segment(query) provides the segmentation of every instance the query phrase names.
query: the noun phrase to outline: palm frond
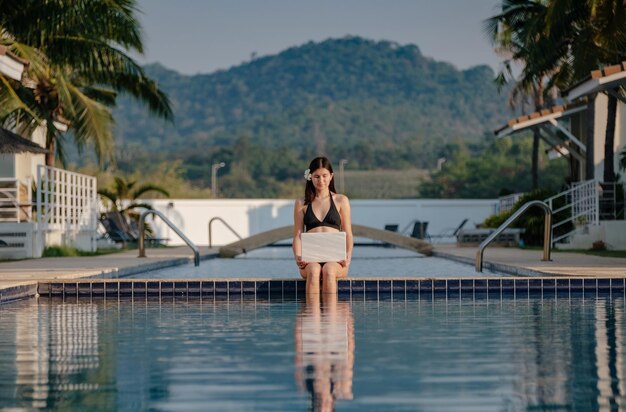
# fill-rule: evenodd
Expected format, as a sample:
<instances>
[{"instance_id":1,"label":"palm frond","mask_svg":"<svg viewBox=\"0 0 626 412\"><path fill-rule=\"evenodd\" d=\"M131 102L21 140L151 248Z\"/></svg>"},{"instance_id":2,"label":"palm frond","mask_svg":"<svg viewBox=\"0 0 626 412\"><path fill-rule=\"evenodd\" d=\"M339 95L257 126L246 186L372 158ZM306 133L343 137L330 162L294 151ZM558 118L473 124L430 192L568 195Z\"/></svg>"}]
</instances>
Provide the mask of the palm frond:
<instances>
[{"instance_id":1,"label":"palm frond","mask_svg":"<svg viewBox=\"0 0 626 412\"><path fill-rule=\"evenodd\" d=\"M12 113L18 110L23 110L28 111L29 109L27 105L20 99L15 89L19 87L18 85L14 85L13 81L0 74L0 119L4 119ZM31 113L34 117L34 113Z\"/></svg>"},{"instance_id":2,"label":"palm frond","mask_svg":"<svg viewBox=\"0 0 626 412\"><path fill-rule=\"evenodd\" d=\"M132 197L133 199L137 199L147 192L153 191L162 194L167 197L171 196L170 195L168 191L162 187L154 184L144 184L138 188L133 192Z\"/></svg>"},{"instance_id":3,"label":"palm frond","mask_svg":"<svg viewBox=\"0 0 626 412\"><path fill-rule=\"evenodd\" d=\"M127 213L131 210L139 208L150 209L154 208L151 204L145 203L136 202L132 202L121 210L122 213Z\"/></svg>"},{"instance_id":4,"label":"palm frond","mask_svg":"<svg viewBox=\"0 0 626 412\"><path fill-rule=\"evenodd\" d=\"M128 195L130 191L130 187L132 187L134 183L135 182L129 182L125 179L122 177L117 176L115 177L114 178L114 184L115 190L117 194L120 199L128 199L129 197Z\"/></svg>"},{"instance_id":5,"label":"palm frond","mask_svg":"<svg viewBox=\"0 0 626 412\"><path fill-rule=\"evenodd\" d=\"M72 117L66 116L71 123L71 127L78 145L83 146L87 144L93 145L97 157L101 164L107 160L112 159L113 151L113 138L112 133L113 119L109 109L100 103L90 98L82 92L80 88L70 82L64 84L72 98L71 103L74 109Z\"/></svg>"},{"instance_id":6,"label":"palm frond","mask_svg":"<svg viewBox=\"0 0 626 412\"><path fill-rule=\"evenodd\" d=\"M116 100L118 93L108 88L92 85L82 87L83 93L90 98L108 107L114 107L116 104Z\"/></svg>"},{"instance_id":7,"label":"palm frond","mask_svg":"<svg viewBox=\"0 0 626 412\"><path fill-rule=\"evenodd\" d=\"M105 188L103 189L99 189L97 192L99 195L109 202L111 206L111 210L116 211L118 211L118 204L119 198L117 194L115 192Z\"/></svg>"}]
</instances>

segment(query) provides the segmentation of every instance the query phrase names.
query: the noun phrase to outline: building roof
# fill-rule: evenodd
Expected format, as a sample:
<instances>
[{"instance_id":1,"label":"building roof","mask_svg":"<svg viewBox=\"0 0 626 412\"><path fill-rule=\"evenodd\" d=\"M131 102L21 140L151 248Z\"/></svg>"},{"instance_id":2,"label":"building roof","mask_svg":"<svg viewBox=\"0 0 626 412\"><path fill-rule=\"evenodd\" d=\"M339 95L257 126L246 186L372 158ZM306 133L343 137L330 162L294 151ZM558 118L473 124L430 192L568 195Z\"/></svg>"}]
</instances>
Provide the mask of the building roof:
<instances>
[{"instance_id":1,"label":"building roof","mask_svg":"<svg viewBox=\"0 0 626 412\"><path fill-rule=\"evenodd\" d=\"M47 153L47 150L34 142L4 128L0 128L0 153L9 153L13 154L29 152L32 153Z\"/></svg>"},{"instance_id":2,"label":"building roof","mask_svg":"<svg viewBox=\"0 0 626 412\"><path fill-rule=\"evenodd\" d=\"M28 65L29 61L25 59L21 58L14 54L10 51L8 49L6 46L0 45L0 55L5 55L18 62L24 65Z\"/></svg>"},{"instance_id":3,"label":"building roof","mask_svg":"<svg viewBox=\"0 0 626 412\"><path fill-rule=\"evenodd\" d=\"M24 68L30 63L26 60L21 58L10 52L6 46L0 45L0 73L20 82Z\"/></svg>"},{"instance_id":4,"label":"building roof","mask_svg":"<svg viewBox=\"0 0 626 412\"><path fill-rule=\"evenodd\" d=\"M583 96L622 86L626 86L626 61L620 64L609 66L599 70L592 71L589 77L579 83L564 91L563 95L570 101Z\"/></svg>"},{"instance_id":5,"label":"building roof","mask_svg":"<svg viewBox=\"0 0 626 412\"><path fill-rule=\"evenodd\" d=\"M566 117L575 113L586 110L587 106L585 104L577 103L575 104L559 105L550 107L543 110L509 120L506 125L494 131L495 135L500 138L506 136L533 126L535 126L558 119L559 118Z\"/></svg>"}]
</instances>

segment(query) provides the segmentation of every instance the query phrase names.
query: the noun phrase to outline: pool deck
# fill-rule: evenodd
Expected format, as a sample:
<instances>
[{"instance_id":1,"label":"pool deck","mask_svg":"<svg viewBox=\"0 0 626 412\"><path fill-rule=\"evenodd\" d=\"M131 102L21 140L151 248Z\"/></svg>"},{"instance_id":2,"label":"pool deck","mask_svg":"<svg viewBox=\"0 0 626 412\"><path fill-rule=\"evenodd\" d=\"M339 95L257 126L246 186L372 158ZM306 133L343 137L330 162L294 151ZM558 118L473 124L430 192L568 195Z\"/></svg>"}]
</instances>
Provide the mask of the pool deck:
<instances>
[{"instance_id":1,"label":"pool deck","mask_svg":"<svg viewBox=\"0 0 626 412\"><path fill-rule=\"evenodd\" d=\"M579 277L626 277L626 258L620 258L604 257L561 251L552 252L551 261L547 262L542 261L543 250L528 250L516 248L493 247L485 249L483 257L483 267L494 271L523 276L556 276ZM478 247L458 247L454 245L436 245L434 255L451 259L474 265Z\"/></svg>"},{"instance_id":2,"label":"pool deck","mask_svg":"<svg viewBox=\"0 0 626 412\"><path fill-rule=\"evenodd\" d=\"M0 262L0 303L36 295L38 281L71 280L94 277L119 277L193 262L189 247L182 247L147 249L147 258L138 258L137 250L91 257L59 257ZM520 276L615 277L626 278L626 259L593 256L578 253L562 252L553 252L551 262L541 262L542 250L523 250L516 248L492 247L485 250L484 257L484 268ZM453 245L435 245L435 255L474 265L477 247L457 247ZM200 248L201 259L216 257L217 248L209 249L205 247Z\"/></svg>"},{"instance_id":3,"label":"pool deck","mask_svg":"<svg viewBox=\"0 0 626 412\"><path fill-rule=\"evenodd\" d=\"M63 280L70 280L95 277L115 277L126 276L152 270L185 264L193 264L193 256L188 246L181 247L146 249L147 258L138 258L138 250L133 250L105 255L86 257L53 257L0 262L0 303L36 294L37 285L38 281ZM217 256L218 248L209 249L205 247L200 247L201 260Z\"/></svg>"}]
</instances>

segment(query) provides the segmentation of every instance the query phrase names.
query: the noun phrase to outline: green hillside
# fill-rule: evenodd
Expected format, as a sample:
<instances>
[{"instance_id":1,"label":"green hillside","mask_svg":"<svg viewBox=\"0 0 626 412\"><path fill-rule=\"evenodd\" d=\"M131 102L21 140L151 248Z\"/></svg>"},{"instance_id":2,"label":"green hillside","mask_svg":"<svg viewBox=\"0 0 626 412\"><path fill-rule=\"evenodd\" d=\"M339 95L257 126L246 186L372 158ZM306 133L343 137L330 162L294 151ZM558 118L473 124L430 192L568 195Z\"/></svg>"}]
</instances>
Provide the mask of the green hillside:
<instances>
[{"instance_id":1,"label":"green hillside","mask_svg":"<svg viewBox=\"0 0 626 412\"><path fill-rule=\"evenodd\" d=\"M488 66L479 66L461 72L449 64L424 57L415 45L402 46L391 42L377 42L355 37L347 37L291 48L277 55L258 58L230 69L208 74L185 76L158 65L147 66L146 70L168 94L173 104L177 123L169 125L148 116L143 108L123 99L114 114L117 124L116 138L120 169L132 169L143 163L183 159L184 176L199 185L208 185L211 161L226 161L230 166L219 172L229 176L235 167L242 178L263 174L277 183L299 178L306 162L315 155L326 154L336 161L341 158L349 159L349 169L378 169L433 168L449 142L478 141L508 119L505 95L499 95L493 81L494 73Z\"/></svg>"}]
</instances>

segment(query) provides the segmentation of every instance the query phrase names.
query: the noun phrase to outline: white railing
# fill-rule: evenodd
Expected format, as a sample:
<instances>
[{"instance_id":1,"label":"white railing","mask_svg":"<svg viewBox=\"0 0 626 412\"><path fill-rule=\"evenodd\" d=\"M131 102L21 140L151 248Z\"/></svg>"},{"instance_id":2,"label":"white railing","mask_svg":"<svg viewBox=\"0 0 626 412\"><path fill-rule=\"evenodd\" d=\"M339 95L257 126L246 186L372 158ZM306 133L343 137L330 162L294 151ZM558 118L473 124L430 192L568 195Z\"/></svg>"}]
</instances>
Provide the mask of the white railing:
<instances>
[{"instance_id":1,"label":"white railing","mask_svg":"<svg viewBox=\"0 0 626 412\"><path fill-rule=\"evenodd\" d=\"M511 210L516 203L524 194L525 193L514 193L506 196L500 197L499 198L499 212L503 212Z\"/></svg>"},{"instance_id":2,"label":"white railing","mask_svg":"<svg viewBox=\"0 0 626 412\"><path fill-rule=\"evenodd\" d=\"M599 212L600 220L624 220L626 205L624 201L624 193L626 193L626 183L618 182L604 183L606 182L600 182L600 193Z\"/></svg>"},{"instance_id":3,"label":"white railing","mask_svg":"<svg viewBox=\"0 0 626 412\"><path fill-rule=\"evenodd\" d=\"M97 212L98 205L97 182L95 177L42 165L37 170L38 177L37 196L37 219L39 231L48 235L45 244L53 243L72 244L78 242L79 234L89 242L89 247L80 247L84 249L96 250ZM56 240L52 234L57 234L61 238ZM80 240L84 246L85 239Z\"/></svg>"},{"instance_id":4,"label":"white railing","mask_svg":"<svg viewBox=\"0 0 626 412\"><path fill-rule=\"evenodd\" d=\"M597 225L599 222L599 182L595 180L589 180L582 182L574 183L571 188L545 200L553 212L552 239L553 243L568 238L578 230L577 226L592 225ZM562 233L555 235L555 229L559 229ZM569 222L571 229L566 229ZM570 213L566 213L569 209Z\"/></svg>"},{"instance_id":5,"label":"white railing","mask_svg":"<svg viewBox=\"0 0 626 412\"><path fill-rule=\"evenodd\" d=\"M32 220L32 206L31 183L31 179L27 179L21 180L13 178L0 178L0 222L26 222Z\"/></svg>"}]
</instances>

